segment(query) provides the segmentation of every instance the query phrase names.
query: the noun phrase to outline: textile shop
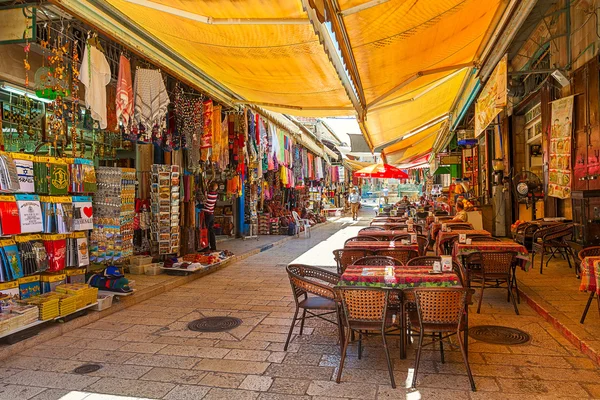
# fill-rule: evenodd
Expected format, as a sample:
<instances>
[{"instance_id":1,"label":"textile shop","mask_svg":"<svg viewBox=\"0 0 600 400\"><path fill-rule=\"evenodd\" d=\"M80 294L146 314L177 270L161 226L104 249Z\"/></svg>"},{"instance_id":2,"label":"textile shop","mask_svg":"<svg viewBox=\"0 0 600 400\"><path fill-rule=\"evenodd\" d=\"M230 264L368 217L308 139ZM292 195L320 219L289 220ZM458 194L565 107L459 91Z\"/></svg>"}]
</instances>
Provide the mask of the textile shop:
<instances>
[{"instance_id":1,"label":"textile shop","mask_svg":"<svg viewBox=\"0 0 600 400\"><path fill-rule=\"evenodd\" d=\"M2 127L0 161L0 338L11 337L26 329L83 314L89 308L104 310L118 297L129 296L139 289L135 275L185 274L207 270L223 264L234 255L228 251L206 252L207 238L203 207L209 183L218 183L218 200L215 206L215 232L222 237L255 237L259 234L296 234L293 210L315 223L322 222L320 196L324 188L339 182L339 172L317 139L306 135L295 122L281 114L224 104L197 90L73 18L52 18L55 8L43 5L0 10L9 17L15 12L28 14L23 31L11 38L0 37L0 47L10 61L0 66L0 114ZM150 285L146 277L139 282Z\"/></svg>"}]
</instances>

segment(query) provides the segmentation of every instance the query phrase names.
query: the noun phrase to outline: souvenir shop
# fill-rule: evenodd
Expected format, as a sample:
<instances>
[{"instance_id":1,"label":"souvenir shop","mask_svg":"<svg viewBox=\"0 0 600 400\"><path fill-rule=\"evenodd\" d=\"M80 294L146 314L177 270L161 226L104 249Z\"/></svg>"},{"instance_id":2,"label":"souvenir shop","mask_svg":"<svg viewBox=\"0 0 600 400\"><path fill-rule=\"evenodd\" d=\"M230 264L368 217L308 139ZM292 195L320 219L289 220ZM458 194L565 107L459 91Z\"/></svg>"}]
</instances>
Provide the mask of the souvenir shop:
<instances>
[{"instance_id":1,"label":"souvenir shop","mask_svg":"<svg viewBox=\"0 0 600 400\"><path fill-rule=\"evenodd\" d=\"M324 188L339 182L339 172L316 139L304 137L302 131L283 116L256 109L226 106L185 84L119 44L104 37L75 19L51 19L43 7L23 7L17 11L30 17L22 33L9 40L0 36L0 51L21 62L4 64L0 69L0 268L0 339L32 327L79 315L90 307L100 311L111 306L114 297L135 294L135 274L190 273L218 266L232 257L230 251L207 251L209 244L202 210L209 184L218 183L218 199L215 209L215 230L218 235L233 237L255 237L260 234L290 234L294 211L316 223L324 221L321 212Z\"/></svg>"}]
</instances>

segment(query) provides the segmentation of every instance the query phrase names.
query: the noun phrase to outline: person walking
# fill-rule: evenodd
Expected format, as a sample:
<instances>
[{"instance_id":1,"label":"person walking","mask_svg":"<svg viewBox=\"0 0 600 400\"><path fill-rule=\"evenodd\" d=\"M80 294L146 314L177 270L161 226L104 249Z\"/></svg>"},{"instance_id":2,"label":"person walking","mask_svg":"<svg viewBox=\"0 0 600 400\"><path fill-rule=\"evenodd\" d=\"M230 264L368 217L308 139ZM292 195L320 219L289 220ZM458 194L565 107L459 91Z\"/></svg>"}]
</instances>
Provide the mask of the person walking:
<instances>
[{"instance_id":1,"label":"person walking","mask_svg":"<svg viewBox=\"0 0 600 400\"><path fill-rule=\"evenodd\" d=\"M389 204L389 188L386 186L384 186L382 190L383 194L383 196L385 204Z\"/></svg>"},{"instance_id":2,"label":"person walking","mask_svg":"<svg viewBox=\"0 0 600 400\"><path fill-rule=\"evenodd\" d=\"M357 220L358 212L360 205L360 195L357 193L356 188L352 188L351 192L348 197L348 201L350 202L353 220Z\"/></svg>"},{"instance_id":3,"label":"person walking","mask_svg":"<svg viewBox=\"0 0 600 400\"><path fill-rule=\"evenodd\" d=\"M205 222L207 226L209 239L209 245L211 251L216 251L216 236L214 228L214 211L218 196L218 184L215 182L211 183L209 192L207 193L203 211L205 214Z\"/></svg>"}]
</instances>

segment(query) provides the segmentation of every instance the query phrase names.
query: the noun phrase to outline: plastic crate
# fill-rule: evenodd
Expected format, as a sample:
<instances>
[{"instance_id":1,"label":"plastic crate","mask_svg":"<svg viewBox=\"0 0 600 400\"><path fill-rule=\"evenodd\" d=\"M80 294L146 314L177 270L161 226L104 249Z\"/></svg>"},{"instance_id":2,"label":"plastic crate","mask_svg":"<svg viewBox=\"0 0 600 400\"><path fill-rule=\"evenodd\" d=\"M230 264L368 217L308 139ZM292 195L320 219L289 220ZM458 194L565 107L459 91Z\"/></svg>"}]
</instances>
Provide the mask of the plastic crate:
<instances>
[{"instance_id":1,"label":"plastic crate","mask_svg":"<svg viewBox=\"0 0 600 400\"><path fill-rule=\"evenodd\" d=\"M155 264L150 264L146 266L146 269L145 274L148 275L152 276L162 274L163 272L161 263L153 263Z\"/></svg>"},{"instance_id":2,"label":"plastic crate","mask_svg":"<svg viewBox=\"0 0 600 400\"><path fill-rule=\"evenodd\" d=\"M152 256L149 256L139 255L137 256L132 256L130 259L130 265L139 265L137 266L151 264L152 262Z\"/></svg>"},{"instance_id":3,"label":"plastic crate","mask_svg":"<svg viewBox=\"0 0 600 400\"><path fill-rule=\"evenodd\" d=\"M111 307L113 301L114 295L98 295L97 299L97 303L99 303L92 307L93 310L98 311L102 311Z\"/></svg>"},{"instance_id":4,"label":"plastic crate","mask_svg":"<svg viewBox=\"0 0 600 400\"><path fill-rule=\"evenodd\" d=\"M131 264L129 267L129 273L133 275L141 275L145 274L146 269L147 265L137 265Z\"/></svg>"}]
</instances>

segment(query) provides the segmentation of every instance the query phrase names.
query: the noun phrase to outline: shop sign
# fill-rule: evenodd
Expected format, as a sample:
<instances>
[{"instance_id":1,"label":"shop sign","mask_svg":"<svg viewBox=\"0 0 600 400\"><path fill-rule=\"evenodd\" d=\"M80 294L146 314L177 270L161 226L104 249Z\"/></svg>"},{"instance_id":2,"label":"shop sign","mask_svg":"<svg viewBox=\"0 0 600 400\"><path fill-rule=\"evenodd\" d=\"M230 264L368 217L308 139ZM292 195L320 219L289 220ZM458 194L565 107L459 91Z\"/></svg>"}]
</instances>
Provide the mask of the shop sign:
<instances>
[{"instance_id":1,"label":"shop sign","mask_svg":"<svg viewBox=\"0 0 600 400\"><path fill-rule=\"evenodd\" d=\"M500 61L491 74L487 83L484 87L475 105L475 137L479 136L502 110L507 104L507 54Z\"/></svg>"},{"instance_id":2,"label":"shop sign","mask_svg":"<svg viewBox=\"0 0 600 400\"><path fill-rule=\"evenodd\" d=\"M457 165L462 164L462 155L458 154L450 154L448 155L444 155L440 156L440 164L443 165Z\"/></svg>"},{"instance_id":3,"label":"shop sign","mask_svg":"<svg viewBox=\"0 0 600 400\"><path fill-rule=\"evenodd\" d=\"M573 103L574 96L570 96L552 102L552 120L550 143L550 159L549 164L548 195L554 197L565 199L571 197L571 159L572 125Z\"/></svg>"},{"instance_id":4,"label":"shop sign","mask_svg":"<svg viewBox=\"0 0 600 400\"><path fill-rule=\"evenodd\" d=\"M0 44L23 43L34 40L36 33L36 8L34 7L23 5L12 7L0 10Z\"/></svg>"}]
</instances>

